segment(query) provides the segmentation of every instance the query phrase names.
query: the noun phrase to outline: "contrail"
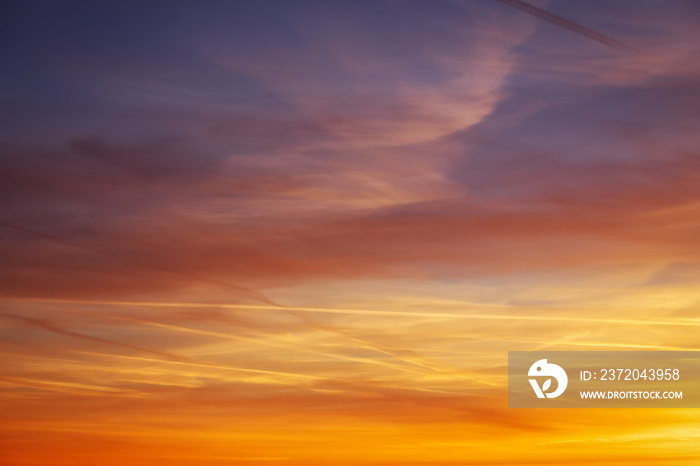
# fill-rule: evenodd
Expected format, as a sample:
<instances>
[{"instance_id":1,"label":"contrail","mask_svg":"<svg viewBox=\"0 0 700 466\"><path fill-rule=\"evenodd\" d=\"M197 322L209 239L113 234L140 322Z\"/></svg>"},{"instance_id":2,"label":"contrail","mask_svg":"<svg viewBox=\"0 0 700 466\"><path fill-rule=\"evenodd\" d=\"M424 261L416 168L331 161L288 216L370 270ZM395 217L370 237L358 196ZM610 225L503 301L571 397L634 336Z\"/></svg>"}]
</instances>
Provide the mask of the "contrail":
<instances>
[{"instance_id":1,"label":"contrail","mask_svg":"<svg viewBox=\"0 0 700 466\"><path fill-rule=\"evenodd\" d=\"M104 305L132 307L160 307L169 308L194 307L232 309L254 309L276 311L294 311L314 313L368 316L423 317L432 318L446 318L472 320L542 321L547 322L556 321L561 322L633 325L680 326L700 327L700 319L682 318L650 320L638 319L583 317L579 317L548 315L515 315L486 313L488 314L474 314L435 312L414 312L359 309L347 309L293 306L277 306L253 304L184 302L112 301L59 299L45 298L19 298L0 296L0 301L21 302L32 302Z\"/></svg>"},{"instance_id":2,"label":"contrail","mask_svg":"<svg viewBox=\"0 0 700 466\"><path fill-rule=\"evenodd\" d=\"M146 320L120 315L110 314L107 318L133 322L160 328L164 328L176 331L210 336L239 341L244 341L279 349L287 349L292 348L297 352L301 352L316 355L321 355L332 358L346 361L366 363L379 365L406 372L415 373L422 373L412 368L384 361L365 358L360 358L314 349L308 349L301 348L296 344L293 346L289 343L265 340L266 334L259 332L251 333L255 336L236 335L228 333L206 330L171 324ZM82 315L87 314L94 315L94 312L87 312L60 310L63 312ZM263 309L280 309L277 307L263 307ZM416 365L414 362L409 364Z\"/></svg>"},{"instance_id":3,"label":"contrail","mask_svg":"<svg viewBox=\"0 0 700 466\"><path fill-rule=\"evenodd\" d=\"M242 297L257 301L265 304L280 307L285 307L270 299L261 293L250 289L223 281L206 277L200 275L172 269L167 267L152 264L148 266L151 270L163 272L164 271L168 273L207 283L226 287L235 291ZM118 254L112 253L108 251L101 251L52 235L4 221L0 220L0 228L4 228L23 233L40 238L83 250L89 252L95 252L104 254L123 262L123 258ZM176 254L179 252L174 248L170 248L160 244L161 249Z\"/></svg>"},{"instance_id":4,"label":"contrail","mask_svg":"<svg viewBox=\"0 0 700 466\"><path fill-rule=\"evenodd\" d=\"M112 340L92 336L71 331L60 327L49 321L43 319L39 319L21 316L13 314L2 314L0 315L22 321L27 325L61 335L112 345L152 354L171 360L178 361L187 361L188 359L180 356L164 352Z\"/></svg>"},{"instance_id":5,"label":"contrail","mask_svg":"<svg viewBox=\"0 0 700 466\"><path fill-rule=\"evenodd\" d=\"M586 37L622 51L643 54L641 51L627 44L583 26L540 8L522 0L495 0L504 4L518 9L529 14Z\"/></svg>"},{"instance_id":6,"label":"contrail","mask_svg":"<svg viewBox=\"0 0 700 466\"><path fill-rule=\"evenodd\" d=\"M24 233L30 235L60 243L68 246L77 248L82 249L87 249L82 246L72 242L63 239L59 237L34 230L30 229L17 225L1 221L0 220L0 227L1 227Z\"/></svg>"}]
</instances>

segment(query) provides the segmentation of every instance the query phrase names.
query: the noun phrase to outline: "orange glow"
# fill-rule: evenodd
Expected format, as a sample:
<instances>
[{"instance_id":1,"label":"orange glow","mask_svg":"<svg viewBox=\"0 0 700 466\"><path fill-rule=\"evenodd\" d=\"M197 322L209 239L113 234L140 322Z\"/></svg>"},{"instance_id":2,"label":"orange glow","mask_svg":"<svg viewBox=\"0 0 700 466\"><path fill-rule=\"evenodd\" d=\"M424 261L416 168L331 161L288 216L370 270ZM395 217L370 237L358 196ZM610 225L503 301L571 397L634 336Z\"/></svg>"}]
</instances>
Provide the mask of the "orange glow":
<instances>
[{"instance_id":1,"label":"orange glow","mask_svg":"<svg viewBox=\"0 0 700 466\"><path fill-rule=\"evenodd\" d=\"M65 2L12 2L3 21L3 57L7 64L0 80L0 180L0 466L206 466L241 465L336 466L642 465L687 466L700 464L700 410L519 410L506 408L508 350L700 350L700 159L698 155L700 94L700 10L688 0L537 3L558 16L524 14L522 2L474 0L187 2Z\"/></svg>"}]
</instances>

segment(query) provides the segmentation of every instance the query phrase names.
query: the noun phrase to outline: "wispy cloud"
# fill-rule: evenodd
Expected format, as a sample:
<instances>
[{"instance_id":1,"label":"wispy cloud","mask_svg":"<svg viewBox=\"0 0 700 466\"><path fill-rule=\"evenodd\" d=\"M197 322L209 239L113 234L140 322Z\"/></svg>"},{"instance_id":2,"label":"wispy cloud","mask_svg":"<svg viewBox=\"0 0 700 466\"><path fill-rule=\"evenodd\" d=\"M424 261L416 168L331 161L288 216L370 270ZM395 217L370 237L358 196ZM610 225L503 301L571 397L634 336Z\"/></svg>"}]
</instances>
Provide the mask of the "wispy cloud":
<instances>
[{"instance_id":1,"label":"wispy cloud","mask_svg":"<svg viewBox=\"0 0 700 466\"><path fill-rule=\"evenodd\" d=\"M296 466L507 464L689 464L698 455L693 415L674 411L620 413L588 410L563 422L559 412L525 413L506 409L506 351L531 349L697 350L698 311L700 168L697 157L698 8L690 2L560 2L544 8L523 2L431 2L407 0L400 2L255 2L152 4L15 3L1 14L5 71L0 81L0 210L0 410L0 449L7 464L196 465L283 463Z\"/></svg>"}]
</instances>

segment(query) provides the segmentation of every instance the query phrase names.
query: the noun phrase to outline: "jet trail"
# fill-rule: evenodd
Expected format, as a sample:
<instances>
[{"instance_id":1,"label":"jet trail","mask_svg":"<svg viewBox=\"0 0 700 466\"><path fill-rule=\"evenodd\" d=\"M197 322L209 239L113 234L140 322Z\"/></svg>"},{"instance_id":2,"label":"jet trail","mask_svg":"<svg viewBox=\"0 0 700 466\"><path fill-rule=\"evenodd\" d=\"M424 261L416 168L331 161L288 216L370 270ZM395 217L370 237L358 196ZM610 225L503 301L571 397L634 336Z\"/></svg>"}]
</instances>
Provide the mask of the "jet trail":
<instances>
[{"instance_id":1,"label":"jet trail","mask_svg":"<svg viewBox=\"0 0 700 466\"><path fill-rule=\"evenodd\" d=\"M588 28L554 14L543 9L521 0L496 0L496 1L515 8L556 25L622 51L644 54L641 51L629 45Z\"/></svg>"},{"instance_id":2,"label":"jet trail","mask_svg":"<svg viewBox=\"0 0 700 466\"><path fill-rule=\"evenodd\" d=\"M16 298L0 296L0 301L21 302L33 302L105 305L135 307L163 307L167 308L190 307L218 308L227 309L255 309L276 311L287 310L316 313L369 316L383 316L445 318L481 320L493 320L554 321L565 322L634 325L682 326L700 327L700 319L690 318L682 318L649 320L635 319L584 317L577 317L546 315L473 314L434 312L417 312L356 309L323 308L309 307L259 305L255 304L184 302L113 301L81 300L39 298Z\"/></svg>"},{"instance_id":3,"label":"jet trail","mask_svg":"<svg viewBox=\"0 0 700 466\"><path fill-rule=\"evenodd\" d=\"M173 269L166 267L153 264L148 267L152 270L161 272L165 271L169 273L211 284L227 287L235 291L242 297L266 304L279 307L283 306L271 300L261 293L242 286L234 285L227 282ZM0 220L0 228L6 228L11 230L21 232L36 237L52 241L89 252L96 253L101 253L123 262L122 256L113 252L98 250L73 242L63 239L59 237ZM161 249L176 255L179 251L177 249L160 245Z\"/></svg>"},{"instance_id":4,"label":"jet trail","mask_svg":"<svg viewBox=\"0 0 700 466\"><path fill-rule=\"evenodd\" d=\"M71 331L60 327L47 320L26 317L13 314L0 314L0 315L22 321L29 326L45 330L54 333L75 338L88 340L101 343L118 346L125 348L148 353L163 357L169 360L178 361L188 361L188 359L181 356L130 344L112 340L96 337L89 335Z\"/></svg>"}]
</instances>

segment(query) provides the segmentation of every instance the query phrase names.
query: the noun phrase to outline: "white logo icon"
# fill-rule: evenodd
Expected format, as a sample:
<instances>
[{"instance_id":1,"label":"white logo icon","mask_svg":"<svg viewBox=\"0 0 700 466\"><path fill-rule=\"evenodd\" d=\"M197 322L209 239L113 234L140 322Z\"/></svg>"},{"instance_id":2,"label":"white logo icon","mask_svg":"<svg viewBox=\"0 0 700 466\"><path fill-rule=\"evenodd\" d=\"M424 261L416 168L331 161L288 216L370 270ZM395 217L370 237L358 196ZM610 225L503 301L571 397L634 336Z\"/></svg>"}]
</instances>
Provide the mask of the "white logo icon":
<instances>
[{"instance_id":1,"label":"white logo icon","mask_svg":"<svg viewBox=\"0 0 700 466\"><path fill-rule=\"evenodd\" d=\"M566 372L559 365L547 363L547 359L542 359L535 362L530 368L528 372L528 376L543 377L549 377L544 382L541 388L536 379L528 379L538 398L555 398L564 393L568 383L568 378ZM556 379L557 383L556 390L550 393L546 393L551 385L552 378Z\"/></svg>"}]
</instances>

